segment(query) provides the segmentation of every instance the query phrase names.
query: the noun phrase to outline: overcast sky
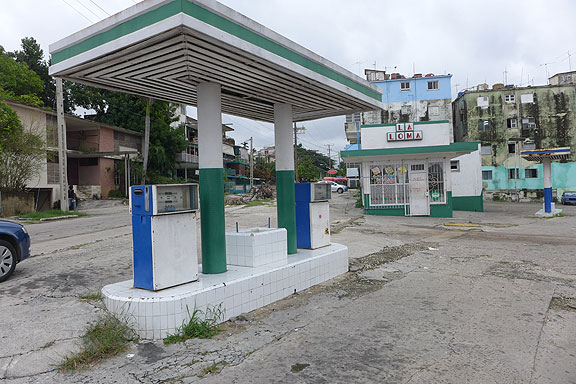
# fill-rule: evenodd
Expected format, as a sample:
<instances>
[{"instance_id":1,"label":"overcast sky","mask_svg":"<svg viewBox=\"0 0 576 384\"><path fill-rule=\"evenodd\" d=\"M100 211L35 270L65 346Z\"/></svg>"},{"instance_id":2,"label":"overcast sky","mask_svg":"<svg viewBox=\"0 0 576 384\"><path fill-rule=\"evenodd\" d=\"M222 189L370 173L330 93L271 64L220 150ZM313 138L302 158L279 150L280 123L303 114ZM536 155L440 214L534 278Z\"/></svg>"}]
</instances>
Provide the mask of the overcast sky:
<instances>
[{"instance_id":1,"label":"overcast sky","mask_svg":"<svg viewBox=\"0 0 576 384\"><path fill-rule=\"evenodd\" d=\"M410 76L414 73L452 74L452 98L462 89L486 82L490 84L503 82L506 73L508 84L547 84L546 70L550 75L576 68L576 24L573 20L576 13L576 0L515 0L481 1L443 0L425 1L351 0L222 0L221 2L333 62L361 76L364 68L377 68ZM141 0L3 0L0 16L0 44L8 51L18 49L21 38L30 36L37 39L47 55L48 45L108 16L132 5ZM301 137L304 146L327 153L326 144L333 144L336 151L342 149L346 143L344 131L344 117L339 117L302 123L308 129ZM256 148L273 145L273 129L267 124L224 115L223 122L233 124L234 132L230 134L239 143L253 135Z\"/></svg>"}]
</instances>

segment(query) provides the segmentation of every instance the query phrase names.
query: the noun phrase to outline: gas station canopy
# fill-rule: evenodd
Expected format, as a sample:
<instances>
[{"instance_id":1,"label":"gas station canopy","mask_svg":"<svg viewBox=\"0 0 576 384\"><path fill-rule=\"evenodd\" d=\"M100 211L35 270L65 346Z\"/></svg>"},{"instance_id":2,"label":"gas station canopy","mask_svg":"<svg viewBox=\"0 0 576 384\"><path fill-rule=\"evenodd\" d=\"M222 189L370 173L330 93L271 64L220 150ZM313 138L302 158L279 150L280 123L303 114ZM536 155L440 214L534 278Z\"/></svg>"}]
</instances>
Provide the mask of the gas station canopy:
<instances>
[{"instance_id":1,"label":"gas station canopy","mask_svg":"<svg viewBox=\"0 0 576 384\"><path fill-rule=\"evenodd\" d=\"M197 105L196 87L199 83L212 82L222 86L222 112L251 119L270 122L274 121L274 103L292 104L294 122L383 108L381 91L374 85L216 1L208 0L146 0L51 45L50 50L52 61L50 75L98 87L191 105Z\"/></svg>"}]
</instances>

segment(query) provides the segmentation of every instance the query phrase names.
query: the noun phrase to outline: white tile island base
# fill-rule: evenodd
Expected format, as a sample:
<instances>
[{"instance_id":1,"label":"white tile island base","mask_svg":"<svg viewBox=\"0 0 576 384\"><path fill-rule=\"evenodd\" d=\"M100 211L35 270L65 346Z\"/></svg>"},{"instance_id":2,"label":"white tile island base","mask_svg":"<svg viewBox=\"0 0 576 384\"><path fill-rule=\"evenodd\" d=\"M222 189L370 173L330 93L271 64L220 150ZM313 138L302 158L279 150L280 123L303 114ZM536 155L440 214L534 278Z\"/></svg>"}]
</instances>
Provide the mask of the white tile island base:
<instances>
[{"instance_id":1,"label":"white tile island base","mask_svg":"<svg viewBox=\"0 0 576 384\"><path fill-rule=\"evenodd\" d=\"M155 292L134 288L132 280L125 281L105 286L102 291L106 308L112 313L129 324L142 339L161 339L176 332L183 323L188 321L195 308L205 313L207 308L220 307L223 312L222 322L240 314L257 309L340 275L348 271L348 247L334 243L329 246L314 250L299 249L297 254L288 256L287 261L279 262L256 267L248 267L228 265L228 272L215 275L206 275L201 273L198 281Z\"/></svg>"}]
</instances>

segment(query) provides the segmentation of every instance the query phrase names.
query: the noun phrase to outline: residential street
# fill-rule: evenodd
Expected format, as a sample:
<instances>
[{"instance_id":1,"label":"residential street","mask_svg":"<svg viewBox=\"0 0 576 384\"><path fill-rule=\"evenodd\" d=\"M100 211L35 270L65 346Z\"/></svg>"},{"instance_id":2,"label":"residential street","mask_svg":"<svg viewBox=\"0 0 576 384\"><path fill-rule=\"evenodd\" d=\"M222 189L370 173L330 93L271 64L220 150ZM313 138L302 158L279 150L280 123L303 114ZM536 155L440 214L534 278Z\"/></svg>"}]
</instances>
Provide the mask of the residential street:
<instances>
[{"instance_id":1,"label":"residential street","mask_svg":"<svg viewBox=\"0 0 576 384\"><path fill-rule=\"evenodd\" d=\"M94 294L104 285L131 278L131 236L130 217L126 206L91 207L91 216L27 226L33 240L33 257L20 264L12 278L0 285L0 381L11 384L32 383L304 383L555 383L576 383L576 206L563 207L564 217L543 220L532 217L541 204L485 203L485 213L455 212L455 218L365 216L354 204L356 198L350 193L335 196L331 202L332 240L350 247L350 273L223 324L223 331L213 339L193 339L181 344L165 346L162 341L136 343L129 351L85 371L62 374L54 366L77 348L86 325L103 315L102 303L79 301L80 296ZM248 208L232 207L226 209L227 229L265 226L270 216L275 226L276 208L271 204ZM447 222L477 226L443 226Z\"/></svg>"}]
</instances>

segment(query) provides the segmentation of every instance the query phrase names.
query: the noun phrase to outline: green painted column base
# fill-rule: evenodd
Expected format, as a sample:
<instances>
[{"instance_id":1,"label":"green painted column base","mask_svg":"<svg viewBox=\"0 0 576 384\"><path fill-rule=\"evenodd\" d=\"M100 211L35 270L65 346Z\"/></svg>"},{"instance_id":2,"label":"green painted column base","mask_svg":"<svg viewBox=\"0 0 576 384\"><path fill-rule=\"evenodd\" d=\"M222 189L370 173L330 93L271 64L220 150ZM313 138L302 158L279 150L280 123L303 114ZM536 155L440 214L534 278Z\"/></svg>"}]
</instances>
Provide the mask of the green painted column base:
<instances>
[{"instance_id":1,"label":"green painted column base","mask_svg":"<svg viewBox=\"0 0 576 384\"><path fill-rule=\"evenodd\" d=\"M287 248L288 254L297 254L296 222L295 193L294 179L295 175L294 171L282 170L284 171L276 171L277 201L277 205L278 227L287 229Z\"/></svg>"},{"instance_id":2,"label":"green painted column base","mask_svg":"<svg viewBox=\"0 0 576 384\"><path fill-rule=\"evenodd\" d=\"M217 274L226 272L225 220L224 201L224 172L223 168L210 168L206 169L200 169L199 174L200 199L201 217L202 263L202 272L205 274Z\"/></svg>"}]
</instances>

